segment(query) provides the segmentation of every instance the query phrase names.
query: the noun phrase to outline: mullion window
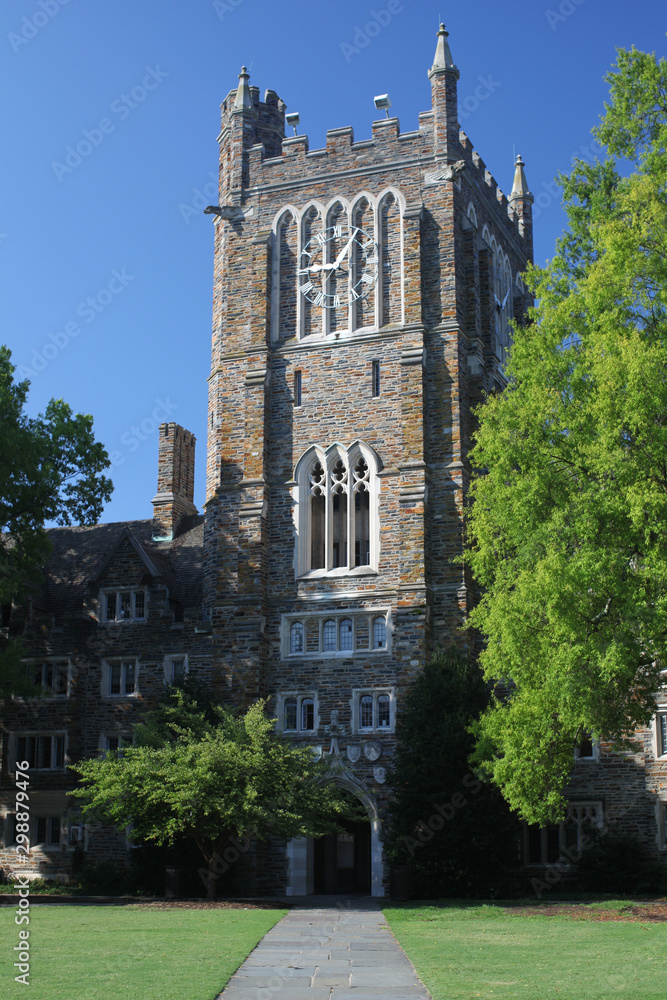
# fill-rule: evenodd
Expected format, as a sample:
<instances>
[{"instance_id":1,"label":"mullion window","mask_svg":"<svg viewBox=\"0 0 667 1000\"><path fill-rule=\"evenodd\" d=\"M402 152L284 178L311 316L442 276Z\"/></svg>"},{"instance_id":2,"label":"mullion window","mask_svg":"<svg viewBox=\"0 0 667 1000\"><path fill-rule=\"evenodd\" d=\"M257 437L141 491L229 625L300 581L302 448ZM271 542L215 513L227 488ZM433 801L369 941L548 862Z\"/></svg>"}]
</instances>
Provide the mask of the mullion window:
<instances>
[{"instance_id":1,"label":"mullion window","mask_svg":"<svg viewBox=\"0 0 667 1000\"><path fill-rule=\"evenodd\" d=\"M658 744L659 754L663 756L667 755L667 713L658 715Z\"/></svg>"},{"instance_id":2,"label":"mullion window","mask_svg":"<svg viewBox=\"0 0 667 1000\"><path fill-rule=\"evenodd\" d=\"M121 590L103 594L104 606L104 618L106 622L136 621L145 620L145 594L143 590Z\"/></svg>"},{"instance_id":3,"label":"mullion window","mask_svg":"<svg viewBox=\"0 0 667 1000\"><path fill-rule=\"evenodd\" d=\"M136 677L137 673L135 661L125 661L121 662L113 662L109 664L109 696L125 696L134 694L136 690Z\"/></svg>"}]
</instances>

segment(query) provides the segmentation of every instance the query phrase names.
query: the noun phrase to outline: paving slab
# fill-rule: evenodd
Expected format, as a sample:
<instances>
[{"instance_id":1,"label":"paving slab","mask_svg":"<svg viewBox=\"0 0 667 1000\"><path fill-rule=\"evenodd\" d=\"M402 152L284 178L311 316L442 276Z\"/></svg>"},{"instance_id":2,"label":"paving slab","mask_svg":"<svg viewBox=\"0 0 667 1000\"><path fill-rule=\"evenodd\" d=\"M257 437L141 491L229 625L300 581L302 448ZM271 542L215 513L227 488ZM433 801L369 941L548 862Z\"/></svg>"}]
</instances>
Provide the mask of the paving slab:
<instances>
[{"instance_id":1,"label":"paving slab","mask_svg":"<svg viewBox=\"0 0 667 1000\"><path fill-rule=\"evenodd\" d=\"M370 899L332 900L330 905L309 905L305 902L291 910L261 941L231 979L217 1000L379 1000L431 1000L429 993L388 928L378 901Z\"/></svg>"}]
</instances>

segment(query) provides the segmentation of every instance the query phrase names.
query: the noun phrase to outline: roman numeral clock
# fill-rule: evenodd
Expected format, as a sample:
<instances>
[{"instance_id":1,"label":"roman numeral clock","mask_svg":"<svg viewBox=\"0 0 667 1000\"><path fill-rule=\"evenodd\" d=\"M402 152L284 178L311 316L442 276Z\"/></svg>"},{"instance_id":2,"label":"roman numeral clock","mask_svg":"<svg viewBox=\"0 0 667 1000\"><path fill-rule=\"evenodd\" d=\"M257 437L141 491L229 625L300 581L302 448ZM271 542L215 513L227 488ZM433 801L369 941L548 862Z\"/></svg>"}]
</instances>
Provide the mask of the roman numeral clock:
<instances>
[{"instance_id":1,"label":"roman numeral clock","mask_svg":"<svg viewBox=\"0 0 667 1000\"><path fill-rule=\"evenodd\" d=\"M378 247L372 236L356 226L333 225L313 236L304 246L299 257L297 273L299 295L314 305L326 309L337 308L364 298L376 284L378 275Z\"/></svg>"}]
</instances>

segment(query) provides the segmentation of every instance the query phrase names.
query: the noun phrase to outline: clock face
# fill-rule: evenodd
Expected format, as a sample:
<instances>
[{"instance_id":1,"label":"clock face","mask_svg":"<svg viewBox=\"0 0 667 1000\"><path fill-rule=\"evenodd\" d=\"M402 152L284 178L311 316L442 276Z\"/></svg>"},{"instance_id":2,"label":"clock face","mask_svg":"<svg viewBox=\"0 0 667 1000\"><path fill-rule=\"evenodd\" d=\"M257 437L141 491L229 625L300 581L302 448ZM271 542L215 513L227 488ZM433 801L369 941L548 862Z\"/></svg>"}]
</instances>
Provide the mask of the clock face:
<instances>
[{"instance_id":1,"label":"clock face","mask_svg":"<svg viewBox=\"0 0 667 1000\"><path fill-rule=\"evenodd\" d=\"M300 294L308 301L323 308L336 308L363 298L377 282L378 268L378 246L370 235L357 227L341 225L332 226L313 236L301 251L297 273Z\"/></svg>"}]
</instances>

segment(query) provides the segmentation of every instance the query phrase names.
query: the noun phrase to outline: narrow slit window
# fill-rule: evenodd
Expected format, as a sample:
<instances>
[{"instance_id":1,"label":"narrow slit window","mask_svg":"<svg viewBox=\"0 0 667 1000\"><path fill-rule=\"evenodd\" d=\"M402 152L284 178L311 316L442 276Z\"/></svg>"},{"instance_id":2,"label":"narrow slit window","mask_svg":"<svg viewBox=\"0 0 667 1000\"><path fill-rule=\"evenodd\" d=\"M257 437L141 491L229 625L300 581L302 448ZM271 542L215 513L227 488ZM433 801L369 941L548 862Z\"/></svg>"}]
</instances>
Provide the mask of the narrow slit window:
<instances>
[{"instance_id":1,"label":"narrow slit window","mask_svg":"<svg viewBox=\"0 0 667 1000\"><path fill-rule=\"evenodd\" d=\"M353 650L353 623L351 619L345 618L340 621L339 626L339 637L340 635L339 646L340 650Z\"/></svg>"},{"instance_id":2,"label":"narrow slit window","mask_svg":"<svg viewBox=\"0 0 667 1000\"><path fill-rule=\"evenodd\" d=\"M386 647L386 622L384 618L377 617L373 623L373 649L380 649Z\"/></svg>"},{"instance_id":3,"label":"narrow slit window","mask_svg":"<svg viewBox=\"0 0 667 1000\"><path fill-rule=\"evenodd\" d=\"M302 404L302 371L295 371L294 376L294 389L293 394L295 407L300 407Z\"/></svg>"},{"instance_id":4,"label":"narrow slit window","mask_svg":"<svg viewBox=\"0 0 667 1000\"><path fill-rule=\"evenodd\" d=\"M336 641L336 621L329 619L323 623L323 651L328 652L335 652L337 648Z\"/></svg>"},{"instance_id":5,"label":"narrow slit window","mask_svg":"<svg viewBox=\"0 0 667 1000\"><path fill-rule=\"evenodd\" d=\"M303 626L302 622L293 622L290 628L290 652L294 654L303 652Z\"/></svg>"},{"instance_id":6,"label":"narrow slit window","mask_svg":"<svg viewBox=\"0 0 667 1000\"><path fill-rule=\"evenodd\" d=\"M667 755L667 714L661 714L659 717L659 751L661 756Z\"/></svg>"},{"instance_id":7,"label":"narrow slit window","mask_svg":"<svg viewBox=\"0 0 667 1000\"><path fill-rule=\"evenodd\" d=\"M373 698L369 695L361 696L360 703L360 721L359 719L360 728L373 728Z\"/></svg>"},{"instance_id":8,"label":"narrow slit window","mask_svg":"<svg viewBox=\"0 0 667 1000\"><path fill-rule=\"evenodd\" d=\"M372 360L372 397L380 397L380 364L379 360Z\"/></svg>"},{"instance_id":9,"label":"narrow slit window","mask_svg":"<svg viewBox=\"0 0 667 1000\"><path fill-rule=\"evenodd\" d=\"M311 698L304 698L301 703L301 730L314 730L314 700Z\"/></svg>"},{"instance_id":10,"label":"narrow slit window","mask_svg":"<svg viewBox=\"0 0 667 1000\"><path fill-rule=\"evenodd\" d=\"M284 703L284 730L297 730L297 703L296 698L287 698Z\"/></svg>"}]
</instances>

